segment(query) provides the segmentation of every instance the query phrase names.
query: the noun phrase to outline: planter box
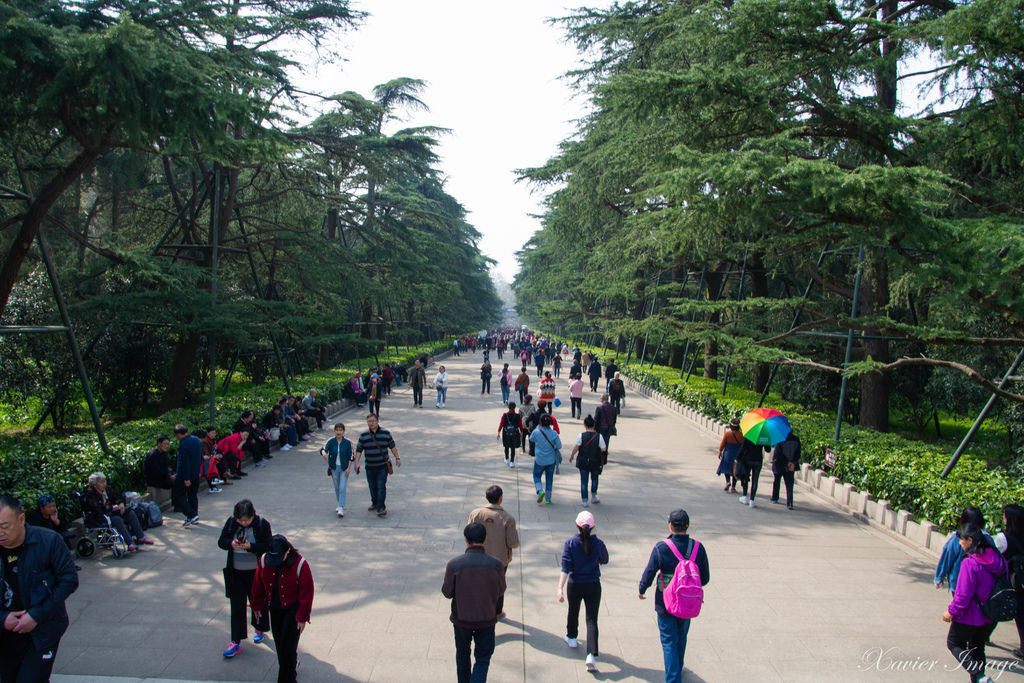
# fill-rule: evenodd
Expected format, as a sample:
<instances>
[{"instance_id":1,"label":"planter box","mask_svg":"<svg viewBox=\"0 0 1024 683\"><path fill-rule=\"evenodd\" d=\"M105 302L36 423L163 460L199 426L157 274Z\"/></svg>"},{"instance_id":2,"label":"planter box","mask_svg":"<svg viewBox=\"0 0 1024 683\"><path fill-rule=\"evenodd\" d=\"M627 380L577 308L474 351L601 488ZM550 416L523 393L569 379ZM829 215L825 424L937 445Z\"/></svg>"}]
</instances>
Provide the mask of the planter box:
<instances>
[{"instance_id":1,"label":"planter box","mask_svg":"<svg viewBox=\"0 0 1024 683\"><path fill-rule=\"evenodd\" d=\"M836 483L836 484L833 490L832 496L839 505L847 506L849 502L849 497L853 488L852 484L846 483Z\"/></svg>"}]
</instances>

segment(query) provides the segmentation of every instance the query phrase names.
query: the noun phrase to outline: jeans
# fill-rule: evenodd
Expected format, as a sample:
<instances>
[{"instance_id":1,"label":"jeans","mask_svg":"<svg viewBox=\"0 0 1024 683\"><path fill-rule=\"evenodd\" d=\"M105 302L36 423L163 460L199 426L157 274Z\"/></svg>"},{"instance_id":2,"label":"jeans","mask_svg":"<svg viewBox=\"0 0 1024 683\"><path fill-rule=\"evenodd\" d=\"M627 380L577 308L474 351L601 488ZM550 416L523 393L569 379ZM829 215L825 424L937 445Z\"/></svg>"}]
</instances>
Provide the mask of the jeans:
<instances>
[{"instance_id":1,"label":"jeans","mask_svg":"<svg viewBox=\"0 0 1024 683\"><path fill-rule=\"evenodd\" d=\"M488 378L481 378L481 394L485 393L490 394L490 390L491 378L487 377Z\"/></svg>"},{"instance_id":2,"label":"jeans","mask_svg":"<svg viewBox=\"0 0 1024 683\"><path fill-rule=\"evenodd\" d=\"M30 634L17 634L6 630L0 641L0 682L5 683L44 683L49 682L59 642L47 650L38 650L34 645Z\"/></svg>"},{"instance_id":3,"label":"jeans","mask_svg":"<svg viewBox=\"0 0 1024 683\"><path fill-rule=\"evenodd\" d=\"M747 497L748 491L748 478L750 482L750 488L749 499L753 500L756 495L759 477L761 471L763 466L763 462L758 462L754 464L748 465L749 471L749 477L741 480L743 495Z\"/></svg>"},{"instance_id":4,"label":"jeans","mask_svg":"<svg viewBox=\"0 0 1024 683\"><path fill-rule=\"evenodd\" d=\"M687 638L691 620L678 618L670 614L657 614L658 623L663 651L665 674L665 683L681 683Z\"/></svg>"},{"instance_id":5,"label":"jeans","mask_svg":"<svg viewBox=\"0 0 1024 683\"><path fill-rule=\"evenodd\" d=\"M332 470L332 480L338 507L344 507L346 500L346 492L348 480L348 476L343 469Z\"/></svg>"},{"instance_id":6,"label":"jeans","mask_svg":"<svg viewBox=\"0 0 1024 683\"><path fill-rule=\"evenodd\" d=\"M774 475L771 500L775 501L779 499L780 489L780 481L784 481L786 490L787 506L793 507L794 473L788 470Z\"/></svg>"},{"instance_id":7,"label":"jeans","mask_svg":"<svg viewBox=\"0 0 1024 683\"><path fill-rule=\"evenodd\" d=\"M446 402L446 395L447 387L443 387L441 388L437 388L437 404L440 405Z\"/></svg>"},{"instance_id":8,"label":"jeans","mask_svg":"<svg viewBox=\"0 0 1024 683\"><path fill-rule=\"evenodd\" d=\"M279 665L278 683L296 683L297 650L300 634L296 617L298 608L296 604L283 608L270 608L271 628Z\"/></svg>"},{"instance_id":9,"label":"jeans","mask_svg":"<svg viewBox=\"0 0 1024 683\"><path fill-rule=\"evenodd\" d=\"M974 683L985 675L986 657L985 646L995 627L996 623L980 626L976 626L953 621L950 625L947 637L947 647L957 660L964 671L970 675L970 680Z\"/></svg>"},{"instance_id":10,"label":"jeans","mask_svg":"<svg viewBox=\"0 0 1024 683\"><path fill-rule=\"evenodd\" d=\"M574 418L578 417L582 418L582 408L581 404L582 400L582 397L570 397L571 411L571 416Z\"/></svg>"},{"instance_id":11,"label":"jeans","mask_svg":"<svg viewBox=\"0 0 1024 683\"><path fill-rule=\"evenodd\" d=\"M495 626L473 629L453 625L456 649L457 683L482 683L486 681L491 657L495 647ZM471 641L475 646L475 665L471 665L470 655Z\"/></svg>"},{"instance_id":12,"label":"jeans","mask_svg":"<svg viewBox=\"0 0 1024 683\"><path fill-rule=\"evenodd\" d=\"M502 385L501 384L502 402L507 405L509 401L510 397L510 387L506 384Z\"/></svg>"},{"instance_id":13,"label":"jeans","mask_svg":"<svg viewBox=\"0 0 1024 683\"><path fill-rule=\"evenodd\" d=\"M615 395L610 397L610 399L616 410L617 416L621 411L621 405L622 395Z\"/></svg>"},{"instance_id":14,"label":"jeans","mask_svg":"<svg viewBox=\"0 0 1024 683\"><path fill-rule=\"evenodd\" d=\"M111 521L111 525L121 534L127 544L132 544L132 536L136 539L142 539L145 535L134 509L126 509L124 515L114 514L108 515ZM126 531L130 532L130 535L126 535Z\"/></svg>"},{"instance_id":15,"label":"jeans","mask_svg":"<svg viewBox=\"0 0 1024 683\"><path fill-rule=\"evenodd\" d=\"M198 515L198 477L192 481L191 486L185 487L184 478L180 474L176 477L172 491L172 501L175 508L179 510L189 519Z\"/></svg>"},{"instance_id":16,"label":"jeans","mask_svg":"<svg viewBox=\"0 0 1024 683\"><path fill-rule=\"evenodd\" d=\"M414 401L414 405L422 405L423 397L423 387L414 385L412 389Z\"/></svg>"},{"instance_id":17,"label":"jeans","mask_svg":"<svg viewBox=\"0 0 1024 683\"><path fill-rule=\"evenodd\" d=\"M553 377L555 378L559 378L560 376L560 370L561 366L560 365L556 365L554 366L553 367Z\"/></svg>"},{"instance_id":18,"label":"jeans","mask_svg":"<svg viewBox=\"0 0 1024 683\"><path fill-rule=\"evenodd\" d=\"M590 471L583 469L579 470L580 475L581 497L584 502L588 501L588 478L590 485L590 492L591 496L596 497L598 488L599 473Z\"/></svg>"},{"instance_id":19,"label":"jeans","mask_svg":"<svg viewBox=\"0 0 1024 683\"><path fill-rule=\"evenodd\" d=\"M251 589L256 570L238 570L231 568L229 572L230 580L229 594L230 608L230 637L232 642L239 643L247 638L248 618L248 605L251 595Z\"/></svg>"},{"instance_id":20,"label":"jeans","mask_svg":"<svg viewBox=\"0 0 1024 683\"><path fill-rule=\"evenodd\" d=\"M365 470L370 492L372 504L378 511L386 509L386 486L388 475L385 465L380 467L366 467Z\"/></svg>"},{"instance_id":21,"label":"jeans","mask_svg":"<svg viewBox=\"0 0 1024 683\"><path fill-rule=\"evenodd\" d=\"M533 479L535 484L535 488L538 493L543 489L545 492L545 497L546 501L551 502L551 496L555 464L546 465L539 465L535 461L533 471ZM545 480L544 488L541 487L541 476L543 473Z\"/></svg>"},{"instance_id":22,"label":"jeans","mask_svg":"<svg viewBox=\"0 0 1024 683\"><path fill-rule=\"evenodd\" d=\"M585 603L586 614L585 619L587 631L586 641L588 654L599 656L598 643L598 617L601 595L601 582L579 584L568 582L567 586L566 597L568 604L568 613L566 631L567 636L574 639L578 637L578 625L581 602Z\"/></svg>"}]
</instances>

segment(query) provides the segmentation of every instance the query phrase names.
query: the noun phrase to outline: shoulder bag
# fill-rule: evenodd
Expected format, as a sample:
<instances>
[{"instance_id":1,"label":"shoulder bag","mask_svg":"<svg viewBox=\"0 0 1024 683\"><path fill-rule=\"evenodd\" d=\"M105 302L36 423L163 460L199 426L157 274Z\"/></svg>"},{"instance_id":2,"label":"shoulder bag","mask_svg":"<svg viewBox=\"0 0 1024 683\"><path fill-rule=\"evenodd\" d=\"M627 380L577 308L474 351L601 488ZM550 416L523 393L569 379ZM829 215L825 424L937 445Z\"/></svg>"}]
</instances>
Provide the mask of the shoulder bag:
<instances>
[{"instance_id":1,"label":"shoulder bag","mask_svg":"<svg viewBox=\"0 0 1024 683\"><path fill-rule=\"evenodd\" d=\"M554 447L553 442L548 438L544 432L542 427L538 427L543 438L544 438L554 451L556 459L556 465L560 465L563 459L559 449Z\"/></svg>"}]
</instances>

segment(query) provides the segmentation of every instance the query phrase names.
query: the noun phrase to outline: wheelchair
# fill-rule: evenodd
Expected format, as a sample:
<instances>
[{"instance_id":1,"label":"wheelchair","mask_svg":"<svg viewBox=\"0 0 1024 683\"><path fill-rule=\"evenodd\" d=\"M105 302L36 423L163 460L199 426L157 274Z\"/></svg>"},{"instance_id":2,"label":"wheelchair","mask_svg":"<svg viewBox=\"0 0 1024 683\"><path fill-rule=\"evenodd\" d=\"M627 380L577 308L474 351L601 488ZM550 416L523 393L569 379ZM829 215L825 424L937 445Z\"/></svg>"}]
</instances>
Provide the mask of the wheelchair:
<instances>
[{"instance_id":1,"label":"wheelchair","mask_svg":"<svg viewBox=\"0 0 1024 683\"><path fill-rule=\"evenodd\" d=\"M76 541L75 549L80 558L89 558L96 552L97 548L111 548L113 557L118 559L128 555L128 543L110 523L110 518L104 514L105 526L92 526L86 523L84 535ZM74 494L80 499L80 494Z\"/></svg>"}]
</instances>

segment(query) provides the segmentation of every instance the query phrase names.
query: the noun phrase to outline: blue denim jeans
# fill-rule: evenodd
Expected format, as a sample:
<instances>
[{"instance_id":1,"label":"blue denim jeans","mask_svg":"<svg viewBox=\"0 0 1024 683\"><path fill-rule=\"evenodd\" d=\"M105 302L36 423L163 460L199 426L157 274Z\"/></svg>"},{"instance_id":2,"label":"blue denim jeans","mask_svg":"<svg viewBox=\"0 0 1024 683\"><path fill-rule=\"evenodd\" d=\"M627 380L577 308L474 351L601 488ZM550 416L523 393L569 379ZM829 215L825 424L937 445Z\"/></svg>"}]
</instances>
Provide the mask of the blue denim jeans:
<instances>
[{"instance_id":1,"label":"blue denim jeans","mask_svg":"<svg viewBox=\"0 0 1024 683\"><path fill-rule=\"evenodd\" d=\"M445 402L446 398L446 393L447 387L442 388L437 388L437 404L439 405Z\"/></svg>"},{"instance_id":2,"label":"blue denim jeans","mask_svg":"<svg viewBox=\"0 0 1024 683\"><path fill-rule=\"evenodd\" d=\"M666 683L681 683L685 652L688 632L691 620L678 618L667 613L657 615L658 624L663 651Z\"/></svg>"},{"instance_id":3,"label":"blue denim jeans","mask_svg":"<svg viewBox=\"0 0 1024 683\"><path fill-rule=\"evenodd\" d=\"M580 476L581 496L583 501L588 501L588 479L590 484L590 494L596 497L598 486L599 474L595 472L591 472L584 469L579 470Z\"/></svg>"},{"instance_id":4,"label":"blue denim jeans","mask_svg":"<svg viewBox=\"0 0 1024 683\"><path fill-rule=\"evenodd\" d=\"M552 488L555 469L555 464L543 466L538 464L535 461L533 471L533 476L535 488L538 493L542 490L541 485L541 476L543 473L545 480L544 490L546 500L551 501Z\"/></svg>"},{"instance_id":5,"label":"blue denim jeans","mask_svg":"<svg viewBox=\"0 0 1024 683\"><path fill-rule=\"evenodd\" d=\"M386 509L386 486L388 475L386 467L366 467L365 469L371 497L371 501L374 507L378 510L382 510Z\"/></svg>"},{"instance_id":6,"label":"blue denim jeans","mask_svg":"<svg viewBox=\"0 0 1024 683\"><path fill-rule=\"evenodd\" d=\"M510 397L510 386L506 384L501 386L502 398L503 403L508 404Z\"/></svg>"},{"instance_id":7,"label":"blue denim jeans","mask_svg":"<svg viewBox=\"0 0 1024 683\"><path fill-rule=\"evenodd\" d=\"M332 470L332 478L338 507L344 507L346 502L346 493L348 477L344 470L336 470Z\"/></svg>"}]
</instances>

